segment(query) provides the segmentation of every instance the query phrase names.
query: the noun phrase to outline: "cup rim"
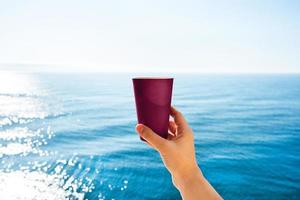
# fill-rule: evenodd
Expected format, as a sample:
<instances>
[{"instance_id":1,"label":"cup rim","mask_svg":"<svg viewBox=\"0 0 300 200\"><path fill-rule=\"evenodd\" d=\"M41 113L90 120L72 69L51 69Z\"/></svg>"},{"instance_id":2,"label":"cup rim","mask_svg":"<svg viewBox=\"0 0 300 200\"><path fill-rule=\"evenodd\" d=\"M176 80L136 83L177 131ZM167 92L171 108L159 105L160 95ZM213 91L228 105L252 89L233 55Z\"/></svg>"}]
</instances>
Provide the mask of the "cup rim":
<instances>
[{"instance_id":1,"label":"cup rim","mask_svg":"<svg viewBox=\"0 0 300 200\"><path fill-rule=\"evenodd\" d=\"M170 77L135 77L131 79L136 80L171 80L175 78Z\"/></svg>"}]
</instances>

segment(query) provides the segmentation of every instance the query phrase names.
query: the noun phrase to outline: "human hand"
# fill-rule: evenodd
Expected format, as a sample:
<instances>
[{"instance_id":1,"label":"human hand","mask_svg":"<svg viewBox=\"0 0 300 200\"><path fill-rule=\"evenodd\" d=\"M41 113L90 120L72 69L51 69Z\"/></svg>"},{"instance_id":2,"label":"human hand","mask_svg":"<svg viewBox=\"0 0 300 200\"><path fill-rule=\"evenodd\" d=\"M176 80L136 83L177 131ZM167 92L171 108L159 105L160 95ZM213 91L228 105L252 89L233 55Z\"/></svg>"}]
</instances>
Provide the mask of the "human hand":
<instances>
[{"instance_id":1,"label":"human hand","mask_svg":"<svg viewBox=\"0 0 300 200\"><path fill-rule=\"evenodd\" d=\"M172 177L173 184L180 192L183 198L187 200L200 199L222 199L219 195L214 189L207 181L202 174L201 170L198 166L195 155L194 138L192 129L189 126L181 112L178 111L172 106L170 114L174 120L169 122L169 134L167 140L161 137L155 133L148 127L142 124L137 124L136 129L140 136L146 140L149 145L159 152L164 164L170 173Z\"/></svg>"},{"instance_id":2,"label":"human hand","mask_svg":"<svg viewBox=\"0 0 300 200\"><path fill-rule=\"evenodd\" d=\"M171 174L174 185L178 188L178 180L185 176L185 180L189 178L189 176L194 176L195 174L199 174L200 171L197 164L195 156L194 140L193 131L189 126L181 112L177 111L174 107L171 107L171 115L175 120L169 122L169 134L167 139L165 139L156 134L148 127L142 124L138 124L136 127L136 131L147 141L147 143L160 153L160 155L166 167Z\"/></svg>"}]
</instances>

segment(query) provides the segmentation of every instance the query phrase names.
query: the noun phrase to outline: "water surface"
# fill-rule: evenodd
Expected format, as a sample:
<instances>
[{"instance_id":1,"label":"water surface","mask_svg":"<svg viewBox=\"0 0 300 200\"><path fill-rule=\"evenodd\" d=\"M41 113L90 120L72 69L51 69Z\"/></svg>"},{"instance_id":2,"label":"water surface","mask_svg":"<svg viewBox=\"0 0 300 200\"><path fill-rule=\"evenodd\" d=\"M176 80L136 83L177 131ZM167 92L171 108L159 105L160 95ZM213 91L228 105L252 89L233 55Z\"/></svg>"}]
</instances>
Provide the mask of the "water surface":
<instances>
[{"instance_id":1,"label":"water surface","mask_svg":"<svg viewBox=\"0 0 300 200\"><path fill-rule=\"evenodd\" d=\"M76 199L180 199L179 193L172 185L170 175L164 167L158 154L140 141L134 130L136 117L131 79L132 75L126 74L58 74L50 73L30 74L7 72L0 72L0 199ZM175 75L173 104L184 113L195 132L196 153L198 162L206 177L225 199L297 199L300 195L300 79L300 75Z\"/></svg>"}]
</instances>

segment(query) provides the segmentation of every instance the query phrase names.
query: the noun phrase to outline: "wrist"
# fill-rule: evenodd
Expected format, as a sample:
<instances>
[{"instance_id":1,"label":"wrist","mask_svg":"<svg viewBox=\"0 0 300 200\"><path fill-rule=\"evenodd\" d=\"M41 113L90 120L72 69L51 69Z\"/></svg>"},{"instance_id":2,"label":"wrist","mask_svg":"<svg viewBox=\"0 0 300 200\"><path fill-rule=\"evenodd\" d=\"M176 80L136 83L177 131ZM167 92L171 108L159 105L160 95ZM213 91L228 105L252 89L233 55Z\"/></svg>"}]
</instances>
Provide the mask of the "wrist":
<instances>
[{"instance_id":1,"label":"wrist","mask_svg":"<svg viewBox=\"0 0 300 200\"><path fill-rule=\"evenodd\" d=\"M195 165L187 166L183 169L182 170L171 173L172 177L173 184L174 184L176 188L180 190L181 189L185 186L190 186L194 183L198 183L204 181L204 176L203 176L201 171L197 164L193 164Z\"/></svg>"}]
</instances>

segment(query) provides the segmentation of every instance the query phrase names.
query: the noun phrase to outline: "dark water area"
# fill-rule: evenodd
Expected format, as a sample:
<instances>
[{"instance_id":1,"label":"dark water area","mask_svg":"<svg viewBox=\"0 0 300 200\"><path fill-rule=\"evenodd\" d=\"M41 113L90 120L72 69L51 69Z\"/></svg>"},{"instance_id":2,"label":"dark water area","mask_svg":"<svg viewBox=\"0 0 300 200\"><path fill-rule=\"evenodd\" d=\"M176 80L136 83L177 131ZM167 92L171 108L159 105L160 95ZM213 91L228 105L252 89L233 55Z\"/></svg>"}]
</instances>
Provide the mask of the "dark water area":
<instances>
[{"instance_id":1,"label":"dark water area","mask_svg":"<svg viewBox=\"0 0 300 200\"><path fill-rule=\"evenodd\" d=\"M159 154L141 141L135 131L136 117L131 78L130 74L57 74L53 73L27 74L0 71L0 199L34 199L129 199L181 199L180 194L172 184L171 178L160 159ZM300 199L300 75L229 75L181 74L174 76L173 104L184 114L194 131L197 161L205 176L225 199Z\"/></svg>"}]
</instances>

